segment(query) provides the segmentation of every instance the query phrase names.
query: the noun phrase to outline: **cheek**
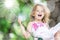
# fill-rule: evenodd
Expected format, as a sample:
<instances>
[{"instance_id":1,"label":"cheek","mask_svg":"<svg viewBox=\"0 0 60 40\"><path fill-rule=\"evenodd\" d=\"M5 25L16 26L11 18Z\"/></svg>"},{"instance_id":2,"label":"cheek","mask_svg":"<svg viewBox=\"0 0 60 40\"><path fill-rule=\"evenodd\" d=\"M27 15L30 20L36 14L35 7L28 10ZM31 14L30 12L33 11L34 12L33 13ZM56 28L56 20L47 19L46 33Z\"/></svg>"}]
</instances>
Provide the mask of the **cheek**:
<instances>
[{"instance_id":1,"label":"cheek","mask_svg":"<svg viewBox=\"0 0 60 40\"><path fill-rule=\"evenodd\" d=\"M37 17L37 14L35 14L35 17Z\"/></svg>"},{"instance_id":2,"label":"cheek","mask_svg":"<svg viewBox=\"0 0 60 40\"><path fill-rule=\"evenodd\" d=\"M40 13L36 12L35 15L35 17L38 17L38 14Z\"/></svg>"},{"instance_id":3,"label":"cheek","mask_svg":"<svg viewBox=\"0 0 60 40\"><path fill-rule=\"evenodd\" d=\"M44 15L42 15L41 19L43 19Z\"/></svg>"},{"instance_id":4,"label":"cheek","mask_svg":"<svg viewBox=\"0 0 60 40\"><path fill-rule=\"evenodd\" d=\"M43 12L42 14L43 18L45 14Z\"/></svg>"},{"instance_id":5,"label":"cheek","mask_svg":"<svg viewBox=\"0 0 60 40\"><path fill-rule=\"evenodd\" d=\"M42 14L42 17L44 17L44 14Z\"/></svg>"},{"instance_id":6,"label":"cheek","mask_svg":"<svg viewBox=\"0 0 60 40\"><path fill-rule=\"evenodd\" d=\"M38 15L36 13L35 18L38 18Z\"/></svg>"}]
</instances>

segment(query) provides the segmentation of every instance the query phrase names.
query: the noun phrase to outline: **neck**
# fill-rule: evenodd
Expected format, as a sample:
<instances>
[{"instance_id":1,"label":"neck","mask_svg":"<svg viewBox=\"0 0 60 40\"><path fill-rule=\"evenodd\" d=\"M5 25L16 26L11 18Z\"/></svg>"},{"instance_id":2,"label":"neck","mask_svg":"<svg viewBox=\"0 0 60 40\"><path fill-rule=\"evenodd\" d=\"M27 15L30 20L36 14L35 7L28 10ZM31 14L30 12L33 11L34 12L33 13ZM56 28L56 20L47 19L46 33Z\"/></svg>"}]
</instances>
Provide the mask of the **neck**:
<instances>
[{"instance_id":1,"label":"neck","mask_svg":"<svg viewBox=\"0 0 60 40\"><path fill-rule=\"evenodd\" d=\"M43 21L39 19L35 19L36 22L41 22Z\"/></svg>"}]
</instances>

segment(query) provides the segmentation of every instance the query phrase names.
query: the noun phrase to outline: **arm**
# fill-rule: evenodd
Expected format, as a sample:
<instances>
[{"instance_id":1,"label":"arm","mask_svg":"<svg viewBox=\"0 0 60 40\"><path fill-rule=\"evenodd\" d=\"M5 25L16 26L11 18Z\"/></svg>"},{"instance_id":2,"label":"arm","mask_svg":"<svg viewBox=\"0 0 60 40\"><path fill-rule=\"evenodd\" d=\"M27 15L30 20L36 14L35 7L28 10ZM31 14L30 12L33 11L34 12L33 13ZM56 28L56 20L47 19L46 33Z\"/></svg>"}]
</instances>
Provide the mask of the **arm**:
<instances>
[{"instance_id":1,"label":"arm","mask_svg":"<svg viewBox=\"0 0 60 40\"><path fill-rule=\"evenodd\" d=\"M26 39L30 37L30 32L29 34L30 30L31 21L28 25L27 30L25 30L25 29L20 20L21 19L18 19L19 25L20 23L21 30L23 34ZM29 32L28 33L28 31L29 31Z\"/></svg>"},{"instance_id":2,"label":"arm","mask_svg":"<svg viewBox=\"0 0 60 40\"><path fill-rule=\"evenodd\" d=\"M31 35L31 23L30 21L27 27L27 30L23 29L26 31L22 31L25 38L29 38ZM21 27L22 27L22 26L21 25Z\"/></svg>"},{"instance_id":3,"label":"arm","mask_svg":"<svg viewBox=\"0 0 60 40\"><path fill-rule=\"evenodd\" d=\"M50 29L50 30L53 34L54 36L60 29L60 23L58 23L58 24Z\"/></svg>"},{"instance_id":4,"label":"arm","mask_svg":"<svg viewBox=\"0 0 60 40\"><path fill-rule=\"evenodd\" d=\"M60 40L60 29L54 36L55 40Z\"/></svg>"}]
</instances>

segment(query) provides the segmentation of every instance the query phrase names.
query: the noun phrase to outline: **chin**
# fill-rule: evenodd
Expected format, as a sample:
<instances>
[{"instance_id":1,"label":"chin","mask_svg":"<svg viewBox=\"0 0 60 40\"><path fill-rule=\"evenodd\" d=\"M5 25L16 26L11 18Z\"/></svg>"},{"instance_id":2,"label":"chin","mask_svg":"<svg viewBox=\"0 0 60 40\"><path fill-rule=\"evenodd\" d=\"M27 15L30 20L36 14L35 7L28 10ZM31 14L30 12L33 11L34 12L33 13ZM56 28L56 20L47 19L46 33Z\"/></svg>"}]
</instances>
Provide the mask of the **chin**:
<instances>
[{"instance_id":1,"label":"chin","mask_svg":"<svg viewBox=\"0 0 60 40\"><path fill-rule=\"evenodd\" d=\"M41 20L43 18L39 17L37 18Z\"/></svg>"},{"instance_id":2,"label":"chin","mask_svg":"<svg viewBox=\"0 0 60 40\"><path fill-rule=\"evenodd\" d=\"M38 18L38 20L43 20L40 18Z\"/></svg>"}]
</instances>

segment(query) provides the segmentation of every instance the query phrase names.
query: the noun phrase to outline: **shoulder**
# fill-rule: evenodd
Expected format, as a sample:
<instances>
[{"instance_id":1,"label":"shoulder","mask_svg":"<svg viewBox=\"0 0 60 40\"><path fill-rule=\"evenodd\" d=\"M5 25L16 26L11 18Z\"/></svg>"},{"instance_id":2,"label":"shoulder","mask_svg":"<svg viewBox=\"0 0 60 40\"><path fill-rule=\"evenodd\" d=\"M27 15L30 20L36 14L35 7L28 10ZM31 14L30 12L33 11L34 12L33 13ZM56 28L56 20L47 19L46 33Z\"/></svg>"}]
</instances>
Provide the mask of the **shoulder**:
<instances>
[{"instance_id":1,"label":"shoulder","mask_svg":"<svg viewBox=\"0 0 60 40\"><path fill-rule=\"evenodd\" d=\"M48 23L45 23L46 27L50 28Z\"/></svg>"},{"instance_id":2,"label":"shoulder","mask_svg":"<svg viewBox=\"0 0 60 40\"><path fill-rule=\"evenodd\" d=\"M33 21L31 22L29 22L27 28L31 28L33 23L35 23Z\"/></svg>"},{"instance_id":3,"label":"shoulder","mask_svg":"<svg viewBox=\"0 0 60 40\"><path fill-rule=\"evenodd\" d=\"M31 22L29 22L28 25L31 25L35 22L33 21Z\"/></svg>"},{"instance_id":4,"label":"shoulder","mask_svg":"<svg viewBox=\"0 0 60 40\"><path fill-rule=\"evenodd\" d=\"M43 23L47 26L49 26L49 24L47 23Z\"/></svg>"}]
</instances>

